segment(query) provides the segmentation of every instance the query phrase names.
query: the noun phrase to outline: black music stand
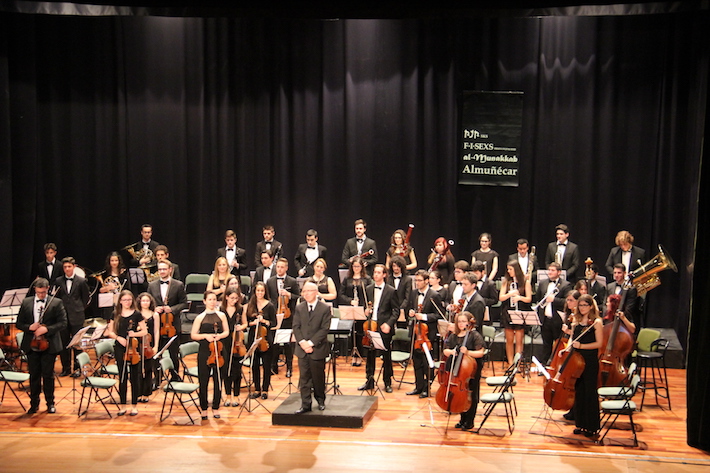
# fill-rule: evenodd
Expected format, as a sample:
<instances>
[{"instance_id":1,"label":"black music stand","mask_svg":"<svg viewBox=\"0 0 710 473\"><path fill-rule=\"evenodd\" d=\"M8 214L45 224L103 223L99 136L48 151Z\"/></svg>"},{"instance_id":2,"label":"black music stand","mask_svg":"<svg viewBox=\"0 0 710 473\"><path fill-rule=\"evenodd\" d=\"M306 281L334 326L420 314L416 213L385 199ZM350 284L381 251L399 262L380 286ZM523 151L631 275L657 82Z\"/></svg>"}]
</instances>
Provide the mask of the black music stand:
<instances>
[{"instance_id":1,"label":"black music stand","mask_svg":"<svg viewBox=\"0 0 710 473\"><path fill-rule=\"evenodd\" d=\"M517 310L509 312L511 325L522 325L524 334L528 327L539 327L541 323L536 311L523 311ZM529 357L524 355L521 360L521 367L520 371L523 377L530 381L530 369L532 364L533 346L534 337L531 334L530 352Z\"/></svg>"},{"instance_id":2,"label":"black music stand","mask_svg":"<svg viewBox=\"0 0 710 473\"><path fill-rule=\"evenodd\" d=\"M237 418L239 418L244 411L251 413L259 407L263 407L270 415L271 411L262 404L257 397L252 397L254 385L253 380L253 372L255 360L255 354L259 344L262 340L262 338L256 338L246 353L244 359L249 358L251 363L249 363L251 382L246 386L248 387L246 400L241 404ZM256 402L256 405L252 407L252 402ZM266 369L270 369L270 367L263 367Z\"/></svg>"},{"instance_id":3,"label":"black music stand","mask_svg":"<svg viewBox=\"0 0 710 473\"><path fill-rule=\"evenodd\" d=\"M384 400L386 398L379 386L379 382L384 368L384 360L382 360L377 376L371 375L367 377L366 386L372 386L372 389L367 389L361 392L361 395L366 393L370 396L375 396L378 391ZM379 332L371 331L365 331L371 341L372 345L369 349L372 350L378 350L384 352L389 350L385 346L381 335ZM375 356L375 363L377 358L381 356Z\"/></svg>"},{"instance_id":4,"label":"black music stand","mask_svg":"<svg viewBox=\"0 0 710 473\"><path fill-rule=\"evenodd\" d=\"M293 329L283 329L277 328L274 339L274 344L284 345L293 341L295 341L293 337ZM288 382L286 386L278 393L274 399L277 399L285 391L290 395L294 386L292 379L293 375L287 378ZM280 326L280 322L278 325Z\"/></svg>"},{"instance_id":5,"label":"black music stand","mask_svg":"<svg viewBox=\"0 0 710 473\"><path fill-rule=\"evenodd\" d=\"M73 350L71 349L77 349L83 351L81 343L82 338L87 331L94 327L88 326L77 331L65 349ZM76 404L76 396L79 392L75 385L77 377L72 376L72 389L55 404L58 404L68 398L70 394L72 395L71 402L72 404Z\"/></svg>"},{"instance_id":6,"label":"black music stand","mask_svg":"<svg viewBox=\"0 0 710 473\"><path fill-rule=\"evenodd\" d=\"M351 332L352 340L352 350L350 356L352 357L357 356L361 359L363 358L357 349L356 334L354 331L354 321L363 321L367 319L364 311L364 307L360 306L339 306L340 318L342 320L351 320L353 323Z\"/></svg>"},{"instance_id":7,"label":"black music stand","mask_svg":"<svg viewBox=\"0 0 710 473\"><path fill-rule=\"evenodd\" d=\"M350 336L353 328L354 322L353 320L332 318L331 321L331 326L328 333L333 335L334 339L331 345L330 360L330 368L333 374L333 379L332 383L326 383L333 385L326 390L326 395L332 388L333 392L333 395L342 395L342 393L337 382L337 358L339 355L339 351L337 347L337 340L343 336Z\"/></svg>"}]
</instances>

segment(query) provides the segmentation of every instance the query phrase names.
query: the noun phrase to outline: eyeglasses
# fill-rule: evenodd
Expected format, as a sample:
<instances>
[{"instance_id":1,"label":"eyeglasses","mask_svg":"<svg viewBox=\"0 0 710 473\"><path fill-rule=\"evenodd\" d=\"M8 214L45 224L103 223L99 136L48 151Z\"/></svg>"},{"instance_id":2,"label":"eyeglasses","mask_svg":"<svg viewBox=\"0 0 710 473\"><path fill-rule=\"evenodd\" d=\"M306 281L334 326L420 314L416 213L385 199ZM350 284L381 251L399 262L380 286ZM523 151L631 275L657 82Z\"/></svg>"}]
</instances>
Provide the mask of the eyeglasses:
<instances>
[{"instance_id":1,"label":"eyeglasses","mask_svg":"<svg viewBox=\"0 0 710 473\"><path fill-rule=\"evenodd\" d=\"M589 307L592 305L585 303L578 303L578 307Z\"/></svg>"}]
</instances>

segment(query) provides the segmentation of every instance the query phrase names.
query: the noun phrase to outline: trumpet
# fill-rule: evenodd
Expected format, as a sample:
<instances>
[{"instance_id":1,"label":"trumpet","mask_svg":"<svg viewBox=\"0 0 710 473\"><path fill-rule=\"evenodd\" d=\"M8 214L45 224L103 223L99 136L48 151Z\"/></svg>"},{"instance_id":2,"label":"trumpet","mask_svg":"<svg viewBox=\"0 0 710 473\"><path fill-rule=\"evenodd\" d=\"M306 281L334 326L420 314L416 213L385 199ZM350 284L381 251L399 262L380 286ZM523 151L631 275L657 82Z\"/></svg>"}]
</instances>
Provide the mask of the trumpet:
<instances>
[{"instance_id":1,"label":"trumpet","mask_svg":"<svg viewBox=\"0 0 710 473\"><path fill-rule=\"evenodd\" d=\"M547 294L546 295L543 300L535 304L531 307L531 310L535 311L539 308L545 309L549 303L546 298L551 295L555 295L560 292L558 286L554 286L553 290Z\"/></svg>"},{"instance_id":2,"label":"trumpet","mask_svg":"<svg viewBox=\"0 0 710 473\"><path fill-rule=\"evenodd\" d=\"M513 280L510 284L510 291L513 291L518 289L518 284L514 281ZM517 299L515 302L511 302L511 307L513 307L513 309L517 311L518 309L518 304Z\"/></svg>"}]
</instances>

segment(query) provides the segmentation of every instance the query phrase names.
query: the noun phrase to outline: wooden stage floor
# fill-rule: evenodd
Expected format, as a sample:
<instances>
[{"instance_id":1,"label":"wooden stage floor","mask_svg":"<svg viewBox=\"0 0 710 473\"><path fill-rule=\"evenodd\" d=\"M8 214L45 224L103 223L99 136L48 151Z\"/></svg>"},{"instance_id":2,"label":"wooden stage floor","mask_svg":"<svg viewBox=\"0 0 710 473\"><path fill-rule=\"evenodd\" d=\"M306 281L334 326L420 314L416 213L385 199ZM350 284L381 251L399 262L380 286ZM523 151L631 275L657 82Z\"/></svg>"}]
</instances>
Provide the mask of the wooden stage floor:
<instances>
[{"instance_id":1,"label":"wooden stage floor","mask_svg":"<svg viewBox=\"0 0 710 473\"><path fill-rule=\"evenodd\" d=\"M553 425L547 429L556 436L534 434L543 430L539 415L543 406L541 377L534 376L529 382L520 378L515 389L518 411L514 433L508 434L504 416L493 416L486 424L481 435L452 429L459 416L452 416L446 432L447 416L439 410L434 401L404 395L412 387L408 383L379 401L379 409L363 429L330 429L272 426L270 414L261 408L237 418L238 408L221 408L221 420L210 418L201 425L176 425L172 418L160 424L158 420L163 394L157 390L149 404L139 404L139 415L108 418L99 406L92 406L88 419L77 419L77 406L67 399L58 404L56 415L47 414L43 403L39 413L31 417L24 415L15 399L10 396L0 408L0 472L144 472L245 471L254 472L313 471L347 471L428 472L444 470L522 472L588 471L639 472L701 472L710 466L710 455L686 445L686 427L685 370L669 370L673 411L647 403L635 419L641 427L639 449L621 445L599 446L572 434L573 425L563 424L559 430ZM358 395L357 387L364 382L364 367L350 367L342 357L338 367L338 381L344 394ZM283 369L278 376L272 377L273 390L264 405L273 411L285 398L285 394L273 399L287 383ZM630 432L613 429L609 437L629 444ZM57 400L69 393L72 378L60 378L65 386L57 389ZM485 367L483 376L492 375L490 367ZM553 418L561 422L561 412L555 412ZM497 375L501 370L500 362L496 362ZM481 422L480 409L475 424ZM403 371L397 365L395 376ZM482 393L488 392L483 382Z\"/></svg>"}]
</instances>

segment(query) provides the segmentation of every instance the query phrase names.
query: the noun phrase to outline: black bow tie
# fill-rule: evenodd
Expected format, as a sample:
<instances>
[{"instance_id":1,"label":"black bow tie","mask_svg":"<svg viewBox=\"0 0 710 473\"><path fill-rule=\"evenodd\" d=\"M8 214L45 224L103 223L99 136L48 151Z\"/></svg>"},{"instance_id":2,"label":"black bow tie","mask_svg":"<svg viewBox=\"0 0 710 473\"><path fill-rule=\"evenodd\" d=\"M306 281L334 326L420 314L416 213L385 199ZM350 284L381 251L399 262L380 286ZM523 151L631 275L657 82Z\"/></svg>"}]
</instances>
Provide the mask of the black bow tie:
<instances>
[{"instance_id":1,"label":"black bow tie","mask_svg":"<svg viewBox=\"0 0 710 473\"><path fill-rule=\"evenodd\" d=\"M71 278L66 278L66 281L73 281L74 278L73 277Z\"/></svg>"},{"instance_id":2,"label":"black bow tie","mask_svg":"<svg viewBox=\"0 0 710 473\"><path fill-rule=\"evenodd\" d=\"M381 290L384 288L377 286L375 286L375 289Z\"/></svg>"},{"instance_id":3,"label":"black bow tie","mask_svg":"<svg viewBox=\"0 0 710 473\"><path fill-rule=\"evenodd\" d=\"M400 279L403 277L401 276L393 276L394 279Z\"/></svg>"},{"instance_id":4,"label":"black bow tie","mask_svg":"<svg viewBox=\"0 0 710 473\"><path fill-rule=\"evenodd\" d=\"M169 280L167 281L162 281L161 279L160 284L169 284L170 281Z\"/></svg>"},{"instance_id":5,"label":"black bow tie","mask_svg":"<svg viewBox=\"0 0 710 473\"><path fill-rule=\"evenodd\" d=\"M307 249L316 249L316 247L310 246L308 246Z\"/></svg>"},{"instance_id":6,"label":"black bow tie","mask_svg":"<svg viewBox=\"0 0 710 473\"><path fill-rule=\"evenodd\" d=\"M235 251L235 249L233 248L227 248L226 251Z\"/></svg>"},{"instance_id":7,"label":"black bow tie","mask_svg":"<svg viewBox=\"0 0 710 473\"><path fill-rule=\"evenodd\" d=\"M283 280L286 278L282 277L277 277L277 280Z\"/></svg>"},{"instance_id":8,"label":"black bow tie","mask_svg":"<svg viewBox=\"0 0 710 473\"><path fill-rule=\"evenodd\" d=\"M46 265L48 266L52 266L55 264L52 262L46 262Z\"/></svg>"},{"instance_id":9,"label":"black bow tie","mask_svg":"<svg viewBox=\"0 0 710 473\"><path fill-rule=\"evenodd\" d=\"M359 243L361 243L365 240L361 238L357 238L356 241Z\"/></svg>"},{"instance_id":10,"label":"black bow tie","mask_svg":"<svg viewBox=\"0 0 710 473\"><path fill-rule=\"evenodd\" d=\"M550 283L554 285L557 285L558 283L558 281L556 280L552 281L551 279Z\"/></svg>"},{"instance_id":11,"label":"black bow tie","mask_svg":"<svg viewBox=\"0 0 710 473\"><path fill-rule=\"evenodd\" d=\"M47 301L44 299L37 299L37 301L35 302L40 303L44 303Z\"/></svg>"},{"instance_id":12,"label":"black bow tie","mask_svg":"<svg viewBox=\"0 0 710 473\"><path fill-rule=\"evenodd\" d=\"M565 246L567 245L566 241L565 243L559 243L558 241L557 245L560 246Z\"/></svg>"},{"instance_id":13,"label":"black bow tie","mask_svg":"<svg viewBox=\"0 0 710 473\"><path fill-rule=\"evenodd\" d=\"M421 292L418 292L419 295L424 296L426 295L426 293L419 291Z\"/></svg>"}]
</instances>

